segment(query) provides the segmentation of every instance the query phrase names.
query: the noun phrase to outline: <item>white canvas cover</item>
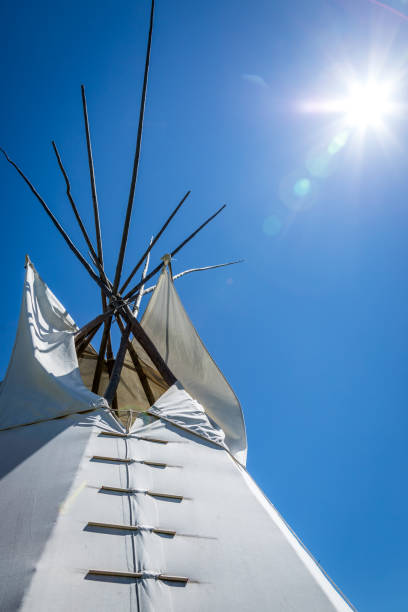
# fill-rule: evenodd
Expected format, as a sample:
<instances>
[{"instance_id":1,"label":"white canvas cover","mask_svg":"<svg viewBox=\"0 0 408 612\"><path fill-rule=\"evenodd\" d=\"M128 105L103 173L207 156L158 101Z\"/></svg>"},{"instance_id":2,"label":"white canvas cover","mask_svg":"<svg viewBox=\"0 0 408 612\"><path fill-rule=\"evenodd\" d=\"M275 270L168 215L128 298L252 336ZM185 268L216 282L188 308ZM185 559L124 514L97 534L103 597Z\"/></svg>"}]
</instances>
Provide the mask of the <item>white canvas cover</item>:
<instances>
[{"instance_id":1,"label":"white canvas cover","mask_svg":"<svg viewBox=\"0 0 408 612\"><path fill-rule=\"evenodd\" d=\"M166 266L162 273L141 321L142 326L175 376L192 397L198 401L212 421L224 432L226 445L241 464L245 465L247 446L244 421L240 404L232 389L207 351L183 307Z\"/></svg>"},{"instance_id":2,"label":"white canvas cover","mask_svg":"<svg viewBox=\"0 0 408 612\"><path fill-rule=\"evenodd\" d=\"M275 611L284 612L345 612L351 609L242 467L223 445L221 429L214 426L199 404L178 383L165 392L147 413L138 414L128 433L104 406L87 413L62 415L67 406L82 408L87 402L81 380L71 378L59 396L46 377L29 376L37 348L32 339L26 362L19 360L25 398L35 399L37 423L29 425L33 417L31 402L22 402L18 378L8 377L7 404L0 402L0 416L4 411L10 423L16 407L18 426L0 430L0 608L4 612L84 611L175 612ZM37 327L31 331L34 304L42 303L34 319L56 357L55 363L40 361L43 369L53 370L59 362L66 363L69 376L74 364L71 345L64 335L47 337L46 333L72 333L72 321L58 302L29 268L18 337L25 320L31 338L36 337ZM88 571L139 572L141 577L97 576ZM188 583L159 580L163 574L188 578ZM40 398L51 412L40 414ZM17 338L12 360L21 341ZM58 401L62 401L63 409L58 411ZM67 400L70 390L72 403Z\"/></svg>"},{"instance_id":3,"label":"white canvas cover","mask_svg":"<svg viewBox=\"0 0 408 612\"><path fill-rule=\"evenodd\" d=\"M281 612L345 612L351 609L335 589L246 472L225 449L166 421L145 415L139 415L126 438L113 435L126 432L105 409L0 432L1 497L0 502L0 609L5 612L83 611L200 612L233 610L244 612L275 610ZM187 420L190 403L184 391L173 387L162 398L168 404L183 404ZM89 575L90 569L121 572L142 572L139 579L110 576L100 577ZM88 526L89 521L110 525L139 525L139 531L119 530L105 526ZM162 574L189 578L188 584L164 582L157 578ZM102 486L131 489L130 493L103 490ZM163 535L153 532L155 528L174 531L176 535ZM159 497L160 493L182 496L182 500ZM131 459L131 464L117 463L114 458Z\"/></svg>"},{"instance_id":4,"label":"white canvas cover","mask_svg":"<svg viewBox=\"0 0 408 612\"><path fill-rule=\"evenodd\" d=\"M149 414L154 415L216 444L226 448L224 441L225 437L224 432L218 427L210 422L202 406L185 391L178 381L163 395L154 404L148 411Z\"/></svg>"},{"instance_id":5,"label":"white canvas cover","mask_svg":"<svg viewBox=\"0 0 408 612\"><path fill-rule=\"evenodd\" d=\"M41 279L32 263L28 260L18 328L12 355L5 378L0 387L0 429L21 425L98 407L106 404L104 400L87 389L82 382L79 371L74 342L74 335L77 330L75 323L61 304Z\"/></svg>"}]
</instances>

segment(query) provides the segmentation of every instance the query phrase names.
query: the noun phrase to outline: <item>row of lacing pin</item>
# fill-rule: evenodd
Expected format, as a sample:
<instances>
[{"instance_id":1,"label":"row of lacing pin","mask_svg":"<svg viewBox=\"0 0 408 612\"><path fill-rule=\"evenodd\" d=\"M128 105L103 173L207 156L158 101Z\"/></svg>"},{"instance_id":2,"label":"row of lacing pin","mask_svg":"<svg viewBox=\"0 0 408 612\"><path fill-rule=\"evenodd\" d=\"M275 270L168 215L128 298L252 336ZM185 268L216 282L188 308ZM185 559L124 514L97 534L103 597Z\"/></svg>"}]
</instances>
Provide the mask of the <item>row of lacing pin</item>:
<instances>
[{"instance_id":1,"label":"row of lacing pin","mask_svg":"<svg viewBox=\"0 0 408 612\"><path fill-rule=\"evenodd\" d=\"M190 580L186 577L170 575L157 572L144 571L136 572L128 572L109 570L89 569L88 576L112 577L133 579L152 578L167 582L186 583ZM103 528L111 530L134 532L146 530L156 534L174 537L177 532L173 530L151 527L146 527L139 525L125 525L88 521L87 528ZM126 488L103 485L100 487L100 491L122 493L128 495L132 495L136 493L143 493L152 497L182 501L183 496L146 490L146 491L130 488ZM119 464L125 464L140 463L152 467L167 468L168 464L156 461L140 460L135 460L131 458L127 458L111 457L99 455L94 455L90 460L113 462ZM103 431L99 436L116 437L126 439L130 437L149 442L160 444L168 444L167 440L144 436L132 436L128 433L108 432Z\"/></svg>"}]
</instances>

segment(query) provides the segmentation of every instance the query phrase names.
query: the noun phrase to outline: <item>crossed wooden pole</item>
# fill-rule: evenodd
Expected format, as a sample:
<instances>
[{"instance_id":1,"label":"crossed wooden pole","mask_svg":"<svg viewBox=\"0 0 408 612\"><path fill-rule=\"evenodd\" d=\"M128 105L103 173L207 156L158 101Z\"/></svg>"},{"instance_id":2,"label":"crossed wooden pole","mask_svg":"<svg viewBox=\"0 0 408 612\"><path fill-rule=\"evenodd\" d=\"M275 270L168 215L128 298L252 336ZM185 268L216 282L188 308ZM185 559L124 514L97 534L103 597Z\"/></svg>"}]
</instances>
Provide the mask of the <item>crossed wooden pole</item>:
<instances>
[{"instance_id":1,"label":"crossed wooden pole","mask_svg":"<svg viewBox=\"0 0 408 612\"><path fill-rule=\"evenodd\" d=\"M89 124L85 90L82 84L81 89L93 208L96 239L96 250L93 245L71 193L71 185L55 142L52 143L59 167L65 180L68 199L88 249L88 254L93 268L74 243L39 193L17 164L0 148L8 162L17 170L73 253L100 289L102 313L82 327L76 334L75 343L78 356L82 354L103 324L103 330L91 390L98 394L103 367L106 364L110 381L103 395L113 409L117 408L116 394L127 350L128 351L150 405L154 402L154 398L136 352L130 340L131 333L137 339L166 383L170 386L177 380L138 321L136 312L132 311L131 304L137 300L139 307L145 284L165 265L162 261L147 275L147 268L150 252L190 194L190 190L185 194L150 243L119 290L132 213L140 156L153 27L154 7L154 0L151 4L149 29L143 82L139 112L139 117L135 153L128 202L113 284L108 278L104 266L102 239ZM176 254L225 208L224 204L169 253L170 258ZM113 354L111 339L111 327L115 319L122 335L116 358ZM235 264L239 262L227 262L229 263L186 270L174 278L193 272ZM145 267L140 281L124 294L135 275L145 261ZM145 292L149 292L154 288L150 288Z\"/></svg>"}]
</instances>

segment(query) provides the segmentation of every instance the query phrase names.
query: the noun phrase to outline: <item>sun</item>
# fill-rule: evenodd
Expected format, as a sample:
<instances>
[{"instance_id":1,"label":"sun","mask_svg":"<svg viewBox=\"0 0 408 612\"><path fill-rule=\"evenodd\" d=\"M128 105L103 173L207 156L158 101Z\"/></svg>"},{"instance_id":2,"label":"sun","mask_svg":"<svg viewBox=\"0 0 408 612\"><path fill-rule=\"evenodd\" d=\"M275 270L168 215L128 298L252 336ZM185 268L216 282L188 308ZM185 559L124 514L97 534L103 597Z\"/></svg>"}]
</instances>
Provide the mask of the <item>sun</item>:
<instances>
[{"instance_id":1,"label":"sun","mask_svg":"<svg viewBox=\"0 0 408 612\"><path fill-rule=\"evenodd\" d=\"M370 81L364 84L358 83L353 83L350 87L349 95L345 99L343 103L344 107L343 110L346 123L351 127L365 129L370 127L377 128L381 128L387 115L392 114L391 90L388 84L377 81Z\"/></svg>"},{"instance_id":2,"label":"sun","mask_svg":"<svg viewBox=\"0 0 408 612\"><path fill-rule=\"evenodd\" d=\"M388 126L389 120L403 115L402 111L406 112L405 107L395 101L397 79L382 80L379 78L369 77L364 80L358 79L356 75L341 78L341 88L337 84L337 96L311 99L302 101L297 108L302 112L336 116L337 126L342 130L346 130L350 133L372 131L384 133L389 131ZM338 90L342 88L343 94Z\"/></svg>"}]
</instances>

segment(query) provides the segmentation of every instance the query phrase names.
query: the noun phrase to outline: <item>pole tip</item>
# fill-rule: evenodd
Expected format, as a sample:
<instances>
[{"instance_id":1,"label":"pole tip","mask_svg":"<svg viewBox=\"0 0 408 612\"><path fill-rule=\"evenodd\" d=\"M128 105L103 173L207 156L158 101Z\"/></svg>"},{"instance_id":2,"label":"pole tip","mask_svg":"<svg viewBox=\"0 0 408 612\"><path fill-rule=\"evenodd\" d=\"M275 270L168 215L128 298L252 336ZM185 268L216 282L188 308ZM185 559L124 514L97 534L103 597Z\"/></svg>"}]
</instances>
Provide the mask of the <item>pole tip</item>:
<instances>
[{"instance_id":1,"label":"pole tip","mask_svg":"<svg viewBox=\"0 0 408 612\"><path fill-rule=\"evenodd\" d=\"M166 254L161 257L162 262L163 260L164 266L168 266L170 264L171 260L172 259L170 254Z\"/></svg>"}]
</instances>

